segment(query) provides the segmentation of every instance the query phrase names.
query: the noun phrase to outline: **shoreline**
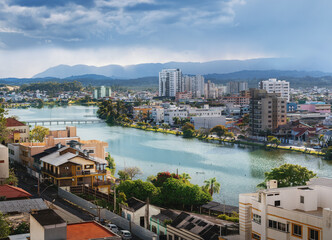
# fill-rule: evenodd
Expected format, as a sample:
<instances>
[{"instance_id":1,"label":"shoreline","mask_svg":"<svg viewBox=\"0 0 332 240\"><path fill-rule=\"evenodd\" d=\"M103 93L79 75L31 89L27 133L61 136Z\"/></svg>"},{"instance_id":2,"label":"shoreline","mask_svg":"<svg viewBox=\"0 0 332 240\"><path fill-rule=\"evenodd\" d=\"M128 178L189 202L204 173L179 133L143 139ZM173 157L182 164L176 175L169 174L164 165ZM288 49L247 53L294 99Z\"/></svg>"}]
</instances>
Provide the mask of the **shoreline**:
<instances>
[{"instance_id":1,"label":"shoreline","mask_svg":"<svg viewBox=\"0 0 332 240\"><path fill-rule=\"evenodd\" d=\"M308 149L307 150L302 148L303 147L289 146L272 146L271 144L267 144L248 141L242 140L218 139L220 138L212 137L201 138L198 136L194 136L193 138L211 143L219 143L224 142L231 143L239 145L244 144L242 145L255 146L260 147L268 149L276 149L290 151L295 152L322 157L325 155L324 153ZM180 131L177 131L166 129L165 130L160 128L157 129L141 127L133 124L124 124L119 126L138 129L146 131L162 133L168 134L172 134L177 136L181 136L184 134Z\"/></svg>"}]
</instances>

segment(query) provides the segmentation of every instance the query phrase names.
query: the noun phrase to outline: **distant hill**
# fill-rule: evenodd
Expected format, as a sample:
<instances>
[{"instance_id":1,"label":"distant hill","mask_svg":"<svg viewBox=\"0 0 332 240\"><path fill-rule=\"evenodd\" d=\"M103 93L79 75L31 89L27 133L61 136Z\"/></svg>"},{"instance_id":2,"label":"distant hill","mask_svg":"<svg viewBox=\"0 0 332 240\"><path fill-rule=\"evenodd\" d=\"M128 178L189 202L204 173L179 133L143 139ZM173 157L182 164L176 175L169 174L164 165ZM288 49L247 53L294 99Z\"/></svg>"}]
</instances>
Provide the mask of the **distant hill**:
<instances>
[{"instance_id":1,"label":"distant hill","mask_svg":"<svg viewBox=\"0 0 332 240\"><path fill-rule=\"evenodd\" d=\"M237 72L222 74L208 74L204 75L205 79L213 82L217 84L225 84L230 81L246 81L249 83L249 87L257 87L258 82L261 80L271 78L276 78L286 80L290 82L292 87L306 87L315 85L322 87L332 87L332 74L315 71L291 71L269 70L264 71L262 70L246 70ZM137 78L121 79L109 77L103 75L91 74L86 74L84 75L72 76L64 78L47 77L45 78L10 78L0 79L0 84L20 85L38 82L45 82L49 81L58 82L79 81L86 86L90 85L95 86L99 86L103 85L108 86L118 86L138 88L142 89L147 88L152 88L156 89L158 86L158 76L153 76Z\"/></svg>"},{"instance_id":2,"label":"distant hill","mask_svg":"<svg viewBox=\"0 0 332 240\"><path fill-rule=\"evenodd\" d=\"M216 74L225 74L243 71L245 70L252 71L265 71L273 69L284 70L290 71L295 69L300 70L312 71L312 65L305 66L306 64L290 58L257 58L259 59L239 60L221 60L205 62L179 62L157 63L149 63L125 66L115 65L109 65L100 67L84 65L73 65L75 66L61 65L52 67L34 76L36 78L52 77L61 79L74 76L89 75L101 75L115 79L129 79L140 78L148 76L157 76L161 69L166 68L180 68L184 74L199 74L203 75L215 73Z\"/></svg>"}]
</instances>

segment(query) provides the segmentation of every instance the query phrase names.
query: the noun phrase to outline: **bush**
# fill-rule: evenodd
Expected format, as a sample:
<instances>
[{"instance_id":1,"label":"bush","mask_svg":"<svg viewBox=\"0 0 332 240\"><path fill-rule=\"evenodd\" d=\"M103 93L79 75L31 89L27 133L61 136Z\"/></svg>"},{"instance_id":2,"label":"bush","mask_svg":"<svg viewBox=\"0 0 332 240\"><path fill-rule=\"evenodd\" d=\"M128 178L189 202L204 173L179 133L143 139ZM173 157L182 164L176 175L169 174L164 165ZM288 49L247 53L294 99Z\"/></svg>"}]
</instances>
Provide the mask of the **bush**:
<instances>
[{"instance_id":1,"label":"bush","mask_svg":"<svg viewBox=\"0 0 332 240\"><path fill-rule=\"evenodd\" d=\"M233 213L231 217L227 216L229 215L223 214L218 215L218 218L224 220L238 223L239 221L238 213L237 215L236 213L237 217L236 216L232 216L235 214Z\"/></svg>"}]
</instances>

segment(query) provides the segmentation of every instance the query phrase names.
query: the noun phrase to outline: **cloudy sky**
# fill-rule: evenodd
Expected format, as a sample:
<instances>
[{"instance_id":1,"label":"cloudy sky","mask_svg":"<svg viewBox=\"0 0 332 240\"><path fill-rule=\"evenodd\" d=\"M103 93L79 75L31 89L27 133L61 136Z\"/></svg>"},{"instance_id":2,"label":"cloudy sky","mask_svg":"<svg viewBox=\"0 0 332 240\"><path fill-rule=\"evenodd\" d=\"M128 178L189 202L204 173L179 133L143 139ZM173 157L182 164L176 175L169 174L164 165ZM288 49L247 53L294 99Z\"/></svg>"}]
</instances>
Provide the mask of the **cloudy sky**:
<instances>
[{"instance_id":1,"label":"cloudy sky","mask_svg":"<svg viewBox=\"0 0 332 240\"><path fill-rule=\"evenodd\" d=\"M0 77L30 77L50 67L61 64L84 64L100 66L110 64L124 65L151 62L186 61L205 61L221 59L245 59L265 57L290 57L305 61L309 59L323 64L321 70L332 71L332 6L332 0L0 0Z\"/></svg>"}]
</instances>

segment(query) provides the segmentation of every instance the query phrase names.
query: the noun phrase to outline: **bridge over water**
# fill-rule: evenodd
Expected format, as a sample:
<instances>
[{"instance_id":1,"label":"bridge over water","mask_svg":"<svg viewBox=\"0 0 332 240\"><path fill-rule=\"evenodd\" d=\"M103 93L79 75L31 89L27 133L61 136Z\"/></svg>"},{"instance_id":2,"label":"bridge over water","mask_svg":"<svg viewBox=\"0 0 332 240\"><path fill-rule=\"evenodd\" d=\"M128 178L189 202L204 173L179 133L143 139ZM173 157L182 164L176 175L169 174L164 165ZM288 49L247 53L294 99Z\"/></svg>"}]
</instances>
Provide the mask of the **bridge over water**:
<instances>
[{"instance_id":1,"label":"bridge over water","mask_svg":"<svg viewBox=\"0 0 332 240\"><path fill-rule=\"evenodd\" d=\"M34 120L24 121L29 125L48 125L57 124L55 125L64 124L62 125L69 124L87 124L100 123L104 122L104 120L98 119L52 119L50 120Z\"/></svg>"}]
</instances>

